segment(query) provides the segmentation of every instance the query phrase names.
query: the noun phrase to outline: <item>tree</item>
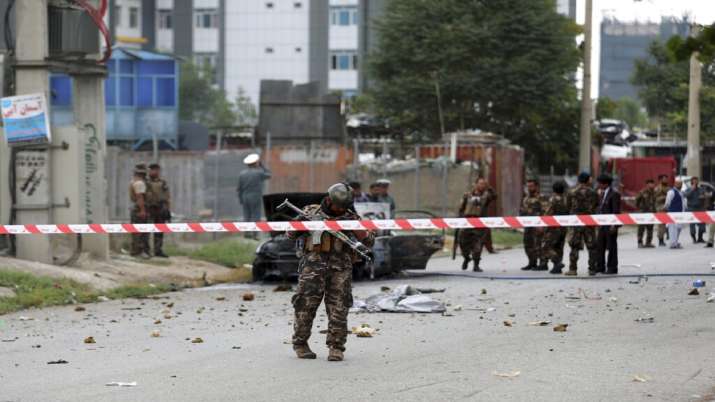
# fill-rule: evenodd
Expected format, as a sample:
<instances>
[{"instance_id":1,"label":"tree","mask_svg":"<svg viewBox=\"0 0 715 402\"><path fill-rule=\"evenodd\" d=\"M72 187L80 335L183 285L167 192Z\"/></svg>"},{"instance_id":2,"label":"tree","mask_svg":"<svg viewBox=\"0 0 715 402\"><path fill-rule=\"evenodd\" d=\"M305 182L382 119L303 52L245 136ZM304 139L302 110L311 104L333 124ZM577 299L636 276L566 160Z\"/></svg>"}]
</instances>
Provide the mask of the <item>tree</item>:
<instances>
[{"instance_id":1,"label":"tree","mask_svg":"<svg viewBox=\"0 0 715 402\"><path fill-rule=\"evenodd\" d=\"M689 76L689 59L680 59L661 42L655 42L650 45L647 58L636 60L632 81L639 89L638 93L650 116L660 123L662 131L683 137L687 131L688 94ZM715 138L715 78L712 60L702 68L702 77L703 87L701 93L701 133L706 138Z\"/></svg>"},{"instance_id":2,"label":"tree","mask_svg":"<svg viewBox=\"0 0 715 402\"><path fill-rule=\"evenodd\" d=\"M613 119L625 121L631 127L645 128L648 124L648 117L642 110L641 104L636 100L629 97L624 97L616 101L605 97L598 100L596 111L598 119Z\"/></svg>"},{"instance_id":3,"label":"tree","mask_svg":"<svg viewBox=\"0 0 715 402\"><path fill-rule=\"evenodd\" d=\"M255 126L257 123L257 112L255 104L253 102L242 87L239 86L235 101L236 121L237 126Z\"/></svg>"},{"instance_id":4,"label":"tree","mask_svg":"<svg viewBox=\"0 0 715 402\"><path fill-rule=\"evenodd\" d=\"M576 103L574 77L581 55L574 39L580 30L573 22L557 13L552 0L503 0L499 1L429 0L391 0L387 5L383 18L377 21L380 42L369 58L369 71L376 84L371 94L378 114L390 119L391 125L411 132L418 131L430 133L433 139L441 133L437 92L441 94L439 103L443 112L445 131L472 128L477 128L501 134L527 149L528 160L544 170L554 161L552 152L564 153L566 160L572 160L578 141L559 142L559 138L577 139L578 114L573 121L564 118L574 117L571 111Z\"/></svg>"},{"instance_id":5,"label":"tree","mask_svg":"<svg viewBox=\"0 0 715 402\"><path fill-rule=\"evenodd\" d=\"M214 86L212 80L212 70L207 66L199 67L190 62L184 62L181 66L180 87L179 85L180 106L179 115L182 120L196 121L209 127L224 126L233 126L236 122L237 116L233 103L227 99L225 91Z\"/></svg>"}]
</instances>

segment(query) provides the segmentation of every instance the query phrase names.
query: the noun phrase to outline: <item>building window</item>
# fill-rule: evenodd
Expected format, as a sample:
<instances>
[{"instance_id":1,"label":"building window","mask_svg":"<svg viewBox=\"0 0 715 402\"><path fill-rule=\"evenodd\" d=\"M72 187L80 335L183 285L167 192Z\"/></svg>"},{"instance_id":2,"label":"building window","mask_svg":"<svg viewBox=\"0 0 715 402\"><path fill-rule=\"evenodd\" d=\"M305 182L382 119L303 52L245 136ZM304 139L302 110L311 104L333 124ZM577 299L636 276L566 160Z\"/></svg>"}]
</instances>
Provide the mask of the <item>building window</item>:
<instances>
[{"instance_id":1,"label":"building window","mask_svg":"<svg viewBox=\"0 0 715 402\"><path fill-rule=\"evenodd\" d=\"M138 27L139 13L139 8L135 7L130 7L129 10L129 27L132 28L136 28Z\"/></svg>"},{"instance_id":2,"label":"building window","mask_svg":"<svg viewBox=\"0 0 715 402\"><path fill-rule=\"evenodd\" d=\"M272 54L274 51L275 50L271 47L266 47L265 49L265 53L270 54Z\"/></svg>"},{"instance_id":3,"label":"building window","mask_svg":"<svg viewBox=\"0 0 715 402\"><path fill-rule=\"evenodd\" d=\"M195 11L195 24L196 28L218 28L218 11L215 9L200 9Z\"/></svg>"},{"instance_id":4,"label":"building window","mask_svg":"<svg viewBox=\"0 0 715 402\"><path fill-rule=\"evenodd\" d=\"M122 8L120 5L116 5L115 8L114 12L115 14L115 22L116 26L120 26L122 22Z\"/></svg>"},{"instance_id":5,"label":"building window","mask_svg":"<svg viewBox=\"0 0 715 402\"><path fill-rule=\"evenodd\" d=\"M266 4L266 8L271 9L275 6L274 5L272 2L267 2Z\"/></svg>"},{"instance_id":6,"label":"building window","mask_svg":"<svg viewBox=\"0 0 715 402\"><path fill-rule=\"evenodd\" d=\"M296 53L300 53L302 52L302 48L300 47L296 47L295 50Z\"/></svg>"},{"instance_id":7,"label":"building window","mask_svg":"<svg viewBox=\"0 0 715 402\"><path fill-rule=\"evenodd\" d=\"M294 4L294 8L298 9L302 7L302 3L300 2L295 2Z\"/></svg>"},{"instance_id":8,"label":"building window","mask_svg":"<svg viewBox=\"0 0 715 402\"><path fill-rule=\"evenodd\" d=\"M202 76L206 72L211 73L211 80L214 85L218 83L216 71L217 61L217 54L213 53L198 53L194 55L194 61L195 65L199 68L199 72Z\"/></svg>"},{"instance_id":9,"label":"building window","mask_svg":"<svg viewBox=\"0 0 715 402\"><path fill-rule=\"evenodd\" d=\"M158 21L158 29L172 29L172 10L168 9L162 9L158 11L157 15Z\"/></svg>"},{"instance_id":10,"label":"building window","mask_svg":"<svg viewBox=\"0 0 715 402\"><path fill-rule=\"evenodd\" d=\"M348 26L357 24L358 16L358 11L357 7L331 7L330 16L330 21L331 25Z\"/></svg>"},{"instance_id":11,"label":"building window","mask_svg":"<svg viewBox=\"0 0 715 402\"><path fill-rule=\"evenodd\" d=\"M358 57L355 51L332 51L331 54L331 58L330 62L332 70L356 70L358 63Z\"/></svg>"}]
</instances>

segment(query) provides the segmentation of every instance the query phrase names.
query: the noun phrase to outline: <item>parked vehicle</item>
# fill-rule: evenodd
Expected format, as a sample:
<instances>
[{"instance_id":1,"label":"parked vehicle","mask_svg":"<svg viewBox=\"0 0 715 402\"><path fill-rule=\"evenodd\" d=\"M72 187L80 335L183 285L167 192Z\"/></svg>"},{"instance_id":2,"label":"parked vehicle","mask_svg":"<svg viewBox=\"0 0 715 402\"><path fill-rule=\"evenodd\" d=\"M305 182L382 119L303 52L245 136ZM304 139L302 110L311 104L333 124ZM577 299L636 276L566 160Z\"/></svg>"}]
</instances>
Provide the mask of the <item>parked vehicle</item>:
<instances>
[{"instance_id":1,"label":"parked vehicle","mask_svg":"<svg viewBox=\"0 0 715 402\"><path fill-rule=\"evenodd\" d=\"M444 246L444 230L424 231L394 231L379 231L372 252L372 261L360 260L353 265L353 277L358 280L363 278L390 275L406 269L415 270L424 270L430 257ZM295 242L287 237L284 232L271 232L271 238L264 241L257 247L253 267L253 281L272 279L292 279L298 276L299 259L296 253ZM299 208L312 204L320 203L325 193L277 193L263 196L264 207L268 221L282 221L294 219L295 215L292 211L277 211L277 206L287 199ZM395 215L399 218L434 218L432 214L422 211L398 211Z\"/></svg>"}]
</instances>

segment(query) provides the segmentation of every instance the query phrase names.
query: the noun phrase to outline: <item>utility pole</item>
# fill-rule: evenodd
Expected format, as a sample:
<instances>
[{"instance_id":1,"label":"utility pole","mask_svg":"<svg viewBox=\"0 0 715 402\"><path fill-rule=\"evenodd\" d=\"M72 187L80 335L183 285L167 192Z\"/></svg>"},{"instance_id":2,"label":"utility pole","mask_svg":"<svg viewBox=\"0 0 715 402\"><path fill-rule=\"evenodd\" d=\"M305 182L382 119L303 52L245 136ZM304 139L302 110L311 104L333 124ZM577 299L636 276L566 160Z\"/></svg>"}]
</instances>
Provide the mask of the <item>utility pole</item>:
<instances>
[{"instance_id":1,"label":"utility pole","mask_svg":"<svg viewBox=\"0 0 715 402\"><path fill-rule=\"evenodd\" d=\"M701 65L698 57L700 52L693 52L690 59L689 90L688 115L687 142L687 174L690 176L700 176L702 171L701 166L700 141L700 101L699 97L702 84L701 73ZM695 25L691 25L691 35L696 36L699 30Z\"/></svg>"},{"instance_id":2,"label":"utility pole","mask_svg":"<svg viewBox=\"0 0 715 402\"><path fill-rule=\"evenodd\" d=\"M582 88L581 113L579 151L579 171L591 171L591 125L592 115L591 92L591 56L592 34L592 19L593 9L592 0L586 0L586 12L584 30L584 47L583 45L584 57Z\"/></svg>"}]
</instances>

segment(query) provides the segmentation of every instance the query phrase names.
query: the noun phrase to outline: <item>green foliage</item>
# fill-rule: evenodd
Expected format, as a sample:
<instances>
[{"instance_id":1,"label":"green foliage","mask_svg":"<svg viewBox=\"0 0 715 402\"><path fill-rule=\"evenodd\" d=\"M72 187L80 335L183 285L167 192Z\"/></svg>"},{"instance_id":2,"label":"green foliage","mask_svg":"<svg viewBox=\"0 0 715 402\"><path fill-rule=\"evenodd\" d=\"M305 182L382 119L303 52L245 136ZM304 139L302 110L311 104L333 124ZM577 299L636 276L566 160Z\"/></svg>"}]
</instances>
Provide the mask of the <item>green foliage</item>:
<instances>
[{"instance_id":1,"label":"green foliage","mask_svg":"<svg viewBox=\"0 0 715 402\"><path fill-rule=\"evenodd\" d=\"M15 289L16 297L0 298L0 315L28 308L40 308L58 305L95 302L102 293L92 290L89 286L67 279L58 279L47 277L40 277L21 272L0 270L0 286ZM167 292L168 287L159 285L155 286L143 285L133 285L117 288L103 294L112 299L132 297L145 297L154 294Z\"/></svg>"},{"instance_id":2,"label":"green foliage","mask_svg":"<svg viewBox=\"0 0 715 402\"><path fill-rule=\"evenodd\" d=\"M461 0L393 0L388 2L384 17L377 23L380 39L377 49L369 57L369 72L374 79L376 89L370 94L374 99L377 113L390 119L391 125L407 132L426 132L434 139L440 135L437 92L439 86L446 131L476 128L501 134L526 148L530 162L546 170L554 161L554 152L566 154L558 163L572 163L577 143L572 141L578 134L578 109L573 78L581 55L574 39L580 29L569 19L556 13L552 0L465 1Z\"/></svg>"},{"instance_id":3,"label":"green foliage","mask_svg":"<svg viewBox=\"0 0 715 402\"><path fill-rule=\"evenodd\" d=\"M615 102L609 98L599 98L597 106L597 119L603 119L610 118L624 121L632 128L636 127L641 128L647 127L648 123L648 116L642 111L642 107L638 101L628 97L624 97Z\"/></svg>"},{"instance_id":4,"label":"green foliage","mask_svg":"<svg viewBox=\"0 0 715 402\"><path fill-rule=\"evenodd\" d=\"M170 255L187 256L193 259L211 262L217 264L232 268L240 267L244 264L250 264L253 260L258 243L252 240L240 238L228 238L206 244L195 250L189 250L170 245L165 246L166 252Z\"/></svg>"},{"instance_id":5,"label":"green foliage","mask_svg":"<svg viewBox=\"0 0 715 402\"><path fill-rule=\"evenodd\" d=\"M687 131L687 123L689 88L689 59L680 60L660 42L655 42L649 47L648 57L636 61L632 81L639 89L639 96L650 116L660 123L663 132L683 137ZM715 81L712 62L703 66L702 73L702 79L703 87L700 95L701 107L701 134L706 138L715 136Z\"/></svg>"},{"instance_id":6,"label":"green foliage","mask_svg":"<svg viewBox=\"0 0 715 402\"><path fill-rule=\"evenodd\" d=\"M239 88L235 103L229 100L225 91L215 86L212 77L213 72L209 66L200 67L190 62L184 62L181 66L181 72L179 92L180 102L179 119L199 122L209 127L228 127L236 125L255 125L257 115L255 106L242 88Z\"/></svg>"},{"instance_id":7,"label":"green foliage","mask_svg":"<svg viewBox=\"0 0 715 402\"><path fill-rule=\"evenodd\" d=\"M688 61L694 52L698 52L700 60L704 63L711 63L715 56L715 23L708 26L702 27L699 33L694 37L683 38L679 36L674 36L669 39L667 43L667 47L674 59L678 61Z\"/></svg>"}]
</instances>

